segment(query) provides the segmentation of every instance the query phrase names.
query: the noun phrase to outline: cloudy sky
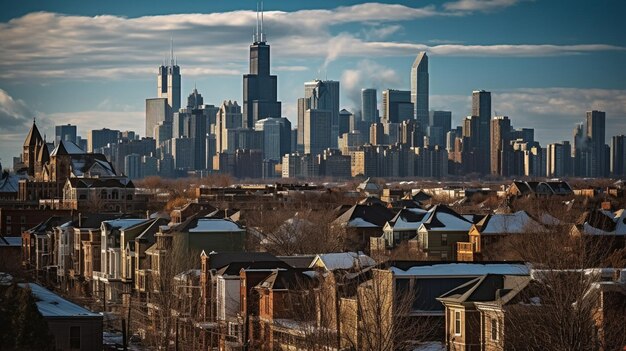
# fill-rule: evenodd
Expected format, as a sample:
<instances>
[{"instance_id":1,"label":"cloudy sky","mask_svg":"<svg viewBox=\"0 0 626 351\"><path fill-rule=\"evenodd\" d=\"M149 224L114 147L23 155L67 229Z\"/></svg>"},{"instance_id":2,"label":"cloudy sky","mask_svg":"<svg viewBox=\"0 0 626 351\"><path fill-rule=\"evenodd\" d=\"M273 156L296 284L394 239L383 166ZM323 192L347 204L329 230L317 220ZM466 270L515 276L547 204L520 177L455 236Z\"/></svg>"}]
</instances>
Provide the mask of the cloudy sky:
<instances>
[{"instance_id":1,"label":"cloudy sky","mask_svg":"<svg viewBox=\"0 0 626 351\"><path fill-rule=\"evenodd\" d=\"M430 109L452 110L455 125L469 114L472 89L492 90L493 110L500 115L509 115L515 127L535 127L538 140L544 144L570 139L573 126L584 119L585 111L598 108L607 112L607 137L626 133L626 60L626 2L621 0L450 0L446 1L422 0L369 3L333 0L303 1L265 0L265 30L272 52L272 72L277 74L284 115L295 125L296 101L303 93L303 83L316 78L341 80L341 107L354 110L358 103L359 90L366 87L385 88L409 89L411 64L419 51L427 50L430 57ZM256 1L152 1L49 1L4 1L0 14L0 162L10 165L11 157L19 154L23 141L34 116L48 139L54 138L54 124L75 123L83 137L90 130L104 127L143 132L145 99L156 96L156 68L169 54L169 41L174 38L176 59L181 67L183 98L196 86L207 102L218 105L225 99L242 100L242 76L247 70L247 56L255 21Z\"/></svg>"}]
</instances>

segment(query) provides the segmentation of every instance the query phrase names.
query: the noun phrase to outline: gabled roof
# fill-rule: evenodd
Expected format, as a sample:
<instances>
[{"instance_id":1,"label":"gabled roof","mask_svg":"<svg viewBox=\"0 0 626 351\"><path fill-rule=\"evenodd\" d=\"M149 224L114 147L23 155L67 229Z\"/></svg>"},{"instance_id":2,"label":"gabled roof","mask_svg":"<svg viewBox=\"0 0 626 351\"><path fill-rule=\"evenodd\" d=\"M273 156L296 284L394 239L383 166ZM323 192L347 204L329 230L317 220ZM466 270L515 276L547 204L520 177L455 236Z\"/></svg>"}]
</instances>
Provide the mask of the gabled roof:
<instances>
[{"instance_id":1,"label":"gabled roof","mask_svg":"<svg viewBox=\"0 0 626 351\"><path fill-rule=\"evenodd\" d=\"M50 155L52 157L53 156L66 155L74 155L85 154L86 152L73 142L65 140L61 140L57 146L55 148Z\"/></svg>"},{"instance_id":2,"label":"gabled roof","mask_svg":"<svg viewBox=\"0 0 626 351\"><path fill-rule=\"evenodd\" d=\"M447 206L443 205L435 205L429 209L427 216L422 225L428 230L464 231L468 231L471 227L472 223L468 220Z\"/></svg>"},{"instance_id":3,"label":"gabled roof","mask_svg":"<svg viewBox=\"0 0 626 351\"><path fill-rule=\"evenodd\" d=\"M422 190L418 190L415 194L406 194L408 195L404 197L407 198L409 198L415 201L420 202L424 202L429 200L433 197L432 196Z\"/></svg>"},{"instance_id":4,"label":"gabled roof","mask_svg":"<svg viewBox=\"0 0 626 351\"><path fill-rule=\"evenodd\" d=\"M482 235L489 234L522 233L531 230L535 231L542 230L541 225L534 220L524 211L520 211L510 214L489 214L476 224L476 227Z\"/></svg>"},{"instance_id":5,"label":"gabled roof","mask_svg":"<svg viewBox=\"0 0 626 351\"><path fill-rule=\"evenodd\" d=\"M440 296L437 300L444 302L464 303L469 302L488 302L497 301L504 304L509 301L527 286L531 280L530 276L526 275L514 275L488 274L472 280Z\"/></svg>"},{"instance_id":6,"label":"gabled roof","mask_svg":"<svg viewBox=\"0 0 626 351\"><path fill-rule=\"evenodd\" d=\"M112 229L125 230L140 224L145 224L148 220L144 219L132 218L121 218L117 219L103 221L102 223L108 230Z\"/></svg>"},{"instance_id":7,"label":"gabled roof","mask_svg":"<svg viewBox=\"0 0 626 351\"><path fill-rule=\"evenodd\" d=\"M420 208L411 208L409 209L403 209L398 212L388 223L385 227L389 226L389 228L397 231L406 230L417 230L421 226L422 222L426 217L429 212Z\"/></svg>"},{"instance_id":8,"label":"gabled roof","mask_svg":"<svg viewBox=\"0 0 626 351\"><path fill-rule=\"evenodd\" d=\"M294 268L287 263L283 261L266 261L244 262L232 262L225 266L217 270L216 275L238 275L242 269L261 270L283 269L289 269Z\"/></svg>"},{"instance_id":9,"label":"gabled roof","mask_svg":"<svg viewBox=\"0 0 626 351\"><path fill-rule=\"evenodd\" d=\"M190 233L221 232L242 232L246 230L237 223L232 221L228 219L210 218L202 217L204 218L198 218L192 221L187 227L187 231Z\"/></svg>"},{"instance_id":10,"label":"gabled roof","mask_svg":"<svg viewBox=\"0 0 626 351\"><path fill-rule=\"evenodd\" d=\"M311 263L309 268L321 267L329 271L340 270L348 270L355 269L359 270L368 267L374 266L376 263L372 258L362 253L350 252L345 252L341 253L334 253L318 254L315 259Z\"/></svg>"},{"instance_id":11,"label":"gabled roof","mask_svg":"<svg viewBox=\"0 0 626 351\"><path fill-rule=\"evenodd\" d=\"M386 222L392 219L394 215L391 211L384 206L378 204L364 205L357 204L353 206L336 219L334 223L349 227L365 228L380 227L382 228Z\"/></svg>"},{"instance_id":12,"label":"gabled roof","mask_svg":"<svg viewBox=\"0 0 626 351\"><path fill-rule=\"evenodd\" d=\"M71 154L71 162L72 174L76 177L82 177L88 174L96 174L100 177L112 177L117 175L112 164L109 162L103 154L85 153L80 154Z\"/></svg>"},{"instance_id":13,"label":"gabled roof","mask_svg":"<svg viewBox=\"0 0 626 351\"><path fill-rule=\"evenodd\" d=\"M392 261L381 265L381 269L386 267L393 272L395 276L406 276L439 277L452 276L475 277L490 274L521 275L528 275L530 271L528 266L522 262L452 262L418 261Z\"/></svg>"},{"instance_id":14,"label":"gabled roof","mask_svg":"<svg viewBox=\"0 0 626 351\"><path fill-rule=\"evenodd\" d=\"M37 284L31 283L22 283L18 285L22 288L26 288L30 289L32 294L35 298L37 307L39 311L44 318L62 318L66 317L81 318L90 318L103 319L101 314L92 312L59 296Z\"/></svg>"},{"instance_id":15,"label":"gabled roof","mask_svg":"<svg viewBox=\"0 0 626 351\"><path fill-rule=\"evenodd\" d=\"M366 179L366 180L361 183L357 186L357 190L368 191L372 191L376 192L380 191L380 186L374 182L369 178Z\"/></svg>"},{"instance_id":16,"label":"gabled roof","mask_svg":"<svg viewBox=\"0 0 626 351\"><path fill-rule=\"evenodd\" d=\"M52 216L47 219L34 227L28 230L30 233L37 234L45 233L53 228L61 225L62 224L66 223L72 219L68 216Z\"/></svg>"},{"instance_id":17,"label":"gabled roof","mask_svg":"<svg viewBox=\"0 0 626 351\"><path fill-rule=\"evenodd\" d=\"M130 179L124 177L116 178L74 178L72 177L67 180L71 187L77 189L88 189L99 188L133 188L135 187L133 183Z\"/></svg>"},{"instance_id":18,"label":"gabled roof","mask_svg":"<svg viewBox=\"0 0 626 351\"><path fill-rule=\"evenodd\" d=\"M394 201L391 203L391 207L394 208L412 208L410 209L417 208L422 208L421 203L412 199L399 199L401 200Z\"/></svg>"},{"instance_id":19,"label":"gabled roof","mask_svg":"<svg viewBox=\"0 0 626 351\"><path fill-rule=\"evenodd\" d=\"M294 256L278 256L276 257L285 262L294 268L306 268L310 267L313 262L314 259L316 259L316 255L296 255Z\"/></svg>"},{"instance_id":20,"label":"gabled roof","mask_svg":"<svg viewBox=\"0 0 626 351\"><path fill-rule=\"evenodd\" d=\"M314 280L308 275L303 273L303 270L295 269L276 269L257 285L257 287L274 290L295 290L306 289Z\"/></svg>"},{"instance_id":21,"label":"gabled roof","mask_svg":"<svg viewBox=\"0 0 626 351\"><path fill-rule=\"evenodd\" d=\"M208 256L209 269L219 269L230 264L234 262L281 262L281 260L271 254L267 252L222 252L218 253L214 252L209 253L203 252L202 255Z\"/></svg>"}]
</instances>

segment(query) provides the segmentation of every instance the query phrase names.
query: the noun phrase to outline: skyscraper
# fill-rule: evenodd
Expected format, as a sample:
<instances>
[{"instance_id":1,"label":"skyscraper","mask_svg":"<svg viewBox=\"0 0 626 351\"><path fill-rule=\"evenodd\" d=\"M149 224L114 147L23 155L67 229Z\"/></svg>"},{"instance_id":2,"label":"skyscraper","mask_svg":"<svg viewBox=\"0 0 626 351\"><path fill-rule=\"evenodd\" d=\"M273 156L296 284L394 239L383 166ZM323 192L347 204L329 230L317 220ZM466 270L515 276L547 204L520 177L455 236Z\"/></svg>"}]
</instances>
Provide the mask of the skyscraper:
<instances>
[{"instance_id":1,"label":"skyscraper","mask_svg":"<svg viewBox=\"0 0 626 351\"><path fill-rule=\"evenodd\" d=\"M328 111L330 115L331 147L336 147L339 134L339 100L340 96L339 92L340 88L338 81L327 80L323 81L319 80L310 81L305 83L305 93L304 98L308 101L304 101L304 105L311 109L322 110Z\"/></svg>"},{"instance_id":2,"label":"skyscraper","mask_svg":"<svg viewBox=\"0 0 626 351\"><path fill-rule=\"evenodd\" d=\"M478 91L473 91L472 98L472 115L479 117L478 139L479 157L478 159L480 163L479 168L478 168L481 173L486 174L490 173L490 157L491 153L490 146L490 138L491 134L490 129L491 107L491 93L483 90Z\"/></svg>"},{"instance_id":3,"label":"skyscraper","mask_svg":"<svg viewBox=\"0 0 626 351\"><path fill-rule=\"evenodd\" d=\"M331 132L330 127L331 113L327 110L308 109L305 113L304 124L305 129L304 138L304 152L307 154L316 155L321 154L324 149L331 147Z\"/></svg>"},{"instance_id":4,"label":"skyscraper","mask_svg":"<svg viewBox=\"0 0 626 351\"><path fill-rule=\"evenodd\" d=\"M451 111L429 111L429 124L426 130L426 134L429 138L429 146L439 145L443 147L446 146L446 142L445 137L447 133L451 130Z\"/></svg>"},{"instance_id":5,"label":"skyscraper","mask_svg":"<svg viewBox=\"0 0 626 351\"><path fill-rule=\"evenodd\" d=\"M191 110L194 109L199 109L204 103L204 101L202 95L196 90L195 86L192 92L188 97L187 102L187 108Z\"/></svg>"},{"instance_id":6,"label":"skyscraper","mask_svg":"<svg viewBox=\"0 0 626 351\"><path fill-rule=\"evenodd\" d=\"M75 125L68 124L62 125L55 126L55 145L58 145L62 141L71 141L72 143L76 143L77 135L77 128Z\"/></svg>"},{"instance_id":7,"label":"skyscraper","mask_svg":"<svg viewBox=\"0 0 626 351\"><path fill-rule=\"evenodd\" d=\"M419 130L423 133L425 133L429 122L429 85L428 58L425 52L420 52L413 63L411 73L411 101L414 106L414 117L417 121Z\"/></svg>"},{"instance_id":8,"label":"skyscraper","mask_svg":"<svg viewBox=\"0 0 626 351\"><path fill-rule=\"evenodd\" d=\"M382 94L382 108L383 112L382 121L384 123L400 123L404 120L413 119L414 111L413 104L411 101L411 91L390 90L384 90Z\"/></svg>"},{"instance_id":9,"label":"skyscraper","mask_svg":"<svg viewBox=\"0 0 626 351\"><path fill-rule=\"evenodd\" d=\"M369 125L378 122L377 97L377 89L367 88L369 89L361 89L361 117L363 121Z\"/></svg>"},{"instance_id":10,"label":"skyscraper","mask_svg":"<svg viewBox=\"0 0 626 351\"><path fill-rule=\"evenodd\" d=\"M172 117L169 112L169 108L167 98L151 98L146 100L146 110L145 129L145 133L146 137L154 137L154 129L157 125L162 124L172 124Z\"/></svg>"},{"instance_id":11,"label":"skyscraper","mask_svg":"<svg viewBox=\"0 0 626 351\"><path fill-rule=\"evenodd\" d=\"M611 174L615 176L622 176L626 175L626 135L620 135L618 136L613 136L611 142L611 161L610 165L611 170Z\"/></svg>"},{"instance_id":12,"label":"skyscraper","mask_svg":"<svg viewBox=\"0 0 626 351\"><path fill-rule=\"evenodd\" d=\"M491 174L495 175L506 176L510 175L509 168L511 147L510 142L510 134L511 126L509 118L506 116L497 116L491 122L491 136L490 140L491 146L491 153L490 157L491 165Z\"/></svg>"},{"instance_id":13,"label":"skyscraper","mask_svg":"<svg viewBox=\"0 0 626 351\"><path fill-rule=\"evenodd\" d=\"M258 120L270 117L281 117L281 104L277 99L277 75L270 75L270 46L267 45L265 35L263 31L263 13L261 8L260 14L257 10L257 24L256 31L253 37L253 43L250 48L249 74L243 75L243 117L246 127L252 129Z\"/></svg>"},{"instance_id":14,"label":"skyscraper","mask_svg":"<svg viewBox=\"0 0 626 351\"><path fill-rule=\"evenodd\" d=\"M168 113L170 122L172 114L180 109L181 105L181 81L180 68L177 64L174 55L173 40L171 41L170 56L170 61L168 66L162 65L158 68L157 89L157 98L166 98L167 100L169 110Z\"/></svg>"},{"instance_id":15,"label":"skyscraper","mask_svg":"<svg viewBox=\"0 0 626 351\"><path fill-rule=\"evenodd\" d=\"M289 120L285 118L266 118L256 122L255 126L255 130L263 133L263 159L270 160L280 161L285 154L289 154L291 151L291 124Z\"/></svg>"},{"instance_id":16,"label":"skyscraper","mask_svg":"<svg viewBox=\"0 0 626 351\"><path fill-rule=\"evenodd\" d=\"M605 156L605 123L606 119L605 112L593 110L594 111L588 111L586 115L586 134L590 143L591 153L591 172L590 176L595 177L602 177L607 176L608 170L608 161Z\"/></svg>"}]
</instances>

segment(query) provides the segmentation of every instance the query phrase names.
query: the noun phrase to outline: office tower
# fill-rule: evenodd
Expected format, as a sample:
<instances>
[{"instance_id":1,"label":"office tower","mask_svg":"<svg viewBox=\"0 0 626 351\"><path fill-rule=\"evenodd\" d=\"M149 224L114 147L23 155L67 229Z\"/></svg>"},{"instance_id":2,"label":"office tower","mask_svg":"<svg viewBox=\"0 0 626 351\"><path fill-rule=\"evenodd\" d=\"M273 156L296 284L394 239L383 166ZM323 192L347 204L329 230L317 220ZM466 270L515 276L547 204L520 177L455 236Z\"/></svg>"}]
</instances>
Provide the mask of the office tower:
<instances>
[{"instance_id":1,"label":"office tower","mask_svg":"<svg viewBox=\"0 0 626 351\"><path fill-rule=\"evenodd\" d=\"M186 138L175 138L171 139L172 144L172 148L171 153L174 159L174 165L175 169L180 170L188 171L193 170L194 164L195 155L194 150L194 142L193 138Z\"/></svg>"},{"instance_id":2,"label":"office tower","mask_svg":"<svg viewBox=\"0 0 626 351\"><path fill-rule=\"evenodd\" d=\"M422 133L418 131L418 126L414 120L405 120L400 123L400 134L398 142L409 147L417 147L423 145L423 140L418 140L422 138Z\"/></svg>"},{"instance_id":3,"label":"office tower","mask_svg":"<svg viewBox=\"0 0 626 351\"><path fill-rule=\"evenodd\" d=\"M411 101L414 106L414 118L417 120L418 128L424 134L429 123L429 85L428 58L425 52L420 52L413 63L411 73Z\"/></svg>"},{"instance_id":4,"label":"office tower","mask_svg":"<svg viewBox=\"0 0 626 351\"><path fill-rule=\"evenodd\" d=\"M159 159L153 156L145 155L141 157L141 166L142 178L144 178L158 175L158 167Z\"/></svg>"},{"instance_id":5,"label":"office tower","mask_svg":"<svg viewBox=\"0 0 626 351\"><path fill-rule=\"evenodd\" d=\"M591 159L591 155L589 147L589 141L585 134L584 127L584 123L578 123L573 130L572 137L573 135L573 146L571 155L573 160L573 174L578 177L587 177L592 175L589 174L591 167L590 163Z\"/></svg>"},{"instance_id":6,"label":"office tower","mask_svg":"<svg viewBox=\"0 0 626 351\"><path fill-rule=\"evenodd\" d=\"M491 122L491 138L490 136L491 144L491 164L490 168L493 175L507 176L510 175L510 136L511 125L508 116L496 116Z\"/></svg>"},{"instance_id":7,"label":"office tower","mask_svg":"<svg viewBox=\"0 0 626 351\"><path fill-rule=\"evenodd\" d=\"M411 91L390 90L384 90L382 94L382 106L383 112L382 123L399 123L405 120L413 119L414 111L413 104L411 101Z\"/></svg>"},{"instance_id":8,"label":"office tower","mask_svg":"<svg viewBox=\"0 0 626 351\"><path fill-rule=\"evenodd\" d=\"M339 135L339 112L340 86L338 81L326 80L315 80L310 82L305 83L304 99L308 100L303 103L306 108L329 111L331 115L330 123L331 137L331 146L336 148L337 139ZM306 133L306 130L302 132Z\"/></svg>"},{"instance_id":9,"label":"office tower","mask_svg":"<svg viewBox=\"0 0 626 351\"><path fill-rule=\"evenodd\" d=\"M456 130L451 130L446 133L445 140L446 150L450 153L454 151L455 141L456 138L462 136L457 134Z\"/></svg>"},{"instance_id":10,"label":"office tower","mask_svg":"<svg viewBox=\"0 0 626 351\"><path fill-rule=\"evenodd\" d=\"M608 175L608 163L605 157L605 121L606 119L605 112L593 110L594 111L588 111L586 117L586 135L589 141L591 156L591 165L590 176L595 177L603 177Z\"/></svg>"},{"instance_id":11,"label":"office tower","mask_svg":"<svg viewBox=\"0 0 626 351\"><path fill-rule=\"evenodd\" d=\"M188 97L187 102L187 109L191 110L196 109L200 109L204 102L202 95L198 92L196 88L194 88L192 92Z\"/></svg>"},{"instance_id":12,"label":"office tower","mask_svg":"<svg viewBox=\"0 0 626 351\"><path fill-rule=\"evenodd\" d=\"M532 128L521 128L519 129L513 129L511 132L511 140L523 140L524 142L531 143L535 141L534 138L534 129Z\"/></svg>"},{"instance_id":13,"label":"office tower","mask_svg":"<svg viewBox=\"0 0 626 351\"><path fill-rule=\"evenodd\" d=\"M305 154L319 155L324 149L331 147L331 112L327 110L308 109L305 113L304 125L305 129L304 140L304 150Z\"/></svg>"},{"instance_id":14,"label":"office tower","mask_svg":"<svg viewBox=\"0 0 626 351\"><path fill-rule=\"evenodd\" d=\"M124 160L124 172L126 176L132 180L137 179L143 178L142 173L142 162L141 155L132 153L134 154L125 155Z\"/></svg>"},{"instance_id":15,"label":"office tower","mask_svg":"<svg viewBox=\"0 0 626 351\"><path fill-rule=\"evenodd\" d=\"M490 157L491 153L490 148L490 137L491 133L490 130L491 108L491 93L483 90L478 91L473 91L472 98L472 115L479 117L478 143L479 153L479 171L484 174L490 173Z\"/></svg>"},{"instance_id":16,"label":"office tower","mask_svg":"<svg viewBox=\"0 0 626 351\"><path fill-rule=\"evenodd\" d=\"M429 121L428 126L426 129L426 134L429 138L429 145L433 146L435 145L446 146L446 142L445 138L447 133L451 130L451 111L429 111Z\"/></svg>"},{"instance_id":17,"label":"office tower","mask_svg":"<svg viewBox=\"0 0 626 351\"><path fill-rule=\"evenodd\" d=\"M303 149L304 141L304 130L305 132L304 123L304 118L306 110L310 109L310 99L304 98L298 98L297 103L297 150L303 152L304 148Z\"/></svg>"},{"instance_id":18,"label":"office tower","mask_svg":"<svg viewBox=\"0 0 626 351\"><path fill-rule=\"evenodd\" d=\"M170 56L170 61L168 66L162 65L158 68L157 87L157 98L166 98L168 109L167 114L170 121L172 114L180 109L181 105L181 81L180 68L177 64L174 56L173 41L171 41ZM146 129L151 131L154 125L152 125L150 129Z\"/></svg>"},{"instance_id":19,"label":"office tower","mask_svg":"<svg viewBox=\"0 0 626 351\"><path fill-rule=\"evenodd\" d=\"M610 169L613 176L626 176L626 135L620 135L618 136L613 136L611 140L611 156Z\"/></svg>"},{"instance_id":20,"label":"office tower","mask_svg":"<svg viewBox=\"0 0 626 351\"><path fill-rule=\"evenodd\" d=\"M350 120L353 114L349 111L345 109L343 109L339 112L338 131L340 136L351 131L350 126Z\"/></svg>"},{"instance_id":21,"label":"office tower","mask_svg":"<svg viewBox=\"0 0 626 351\"><path fill-rule=\"evenodd\" d=\"M206 169L206 136L207 134L206 117L201 109L194 109L191 113L191 117L189 120L189 130L190 132L189 137L193 138L194 147L194 159L193 170L202 170Z\"/></svg>"},{"instance_id":22,"label":"office tower","mask_svg":"<svg viewBox=\"0 0 626 351\"><path fill-rule=\"evenodd\" d=\"M561 143L555 143L547 145L546 158L546 177L562 177L567 175L567 164L571 155L571 147L568 141Z\"/></svg>"},{"instance_id":23,"label":"office tower","mask_svg":"<svg viewBox=\"0 0 626 351\"><path fill-rule=\"evenodd\" d=\"M146 155L151 155L156 153L156 144L155 139L151 138L132 139L124 138L125 139L120 138L118 142L102 150L106 154L108 149L110 149L109 153L110 153L109 159L115 168L121 170L125 169L125 156L132 154L137 154L141 156Z\"/></svg>"},{"instance_id":24,"label":"office tower","mask_svg":"<svg viewBox=\"0 0 626 351\"><path fill-rule=\"evenodd\" d=\"M75 125L67 124L65 125L61 125L55 126L55 145L58 145L62 141L70 141L73 143L77 143L77 129Z\"/></svg>"},{"instance_id":25,"label":"office tower","mask_svg":"<svg viewBox=\"0 0 626 351\"><path fill-rule=\"evenodd\" d=\"M377 95L377 90L372 88L361 89L361 120L369 125L378 122Z\"/></svg>"},{"instance_id":26,"label":"office tower","mask_svg":"<svg viewBox=\"0 0 626 351\"><path fill-rule=\"evenodd\" d=\"M203 112L206 117L206 119L207 133L211 134L215 134L216 120L217 115L219 111L219 107L212 105L208 105L204 104L199 107Z\"/></svg>"},{"instance_id":27,"label":"office tower","mask_svg":"<svg viewBox=\"0 0 626 351\"><path fill-rule=\"evenodd\" d=\"M270 46L266 43L266 39L263 30L263 14L261 9L260 15L257 11L257 24L256 31L253 37L253 43L250 47L249 64L249 74L243 75L243 116L245 127L252 129L256 121L270 117L281 117L281 104L277 99L277 75L270 75Z\"/></svg>"},{"instance_id":28,"label":"office tower","mask_svg":"<svg viewBox=\"0 0 626 351\"><path fill-rule=\"evenodd\" d=\"M291 152L291 124L289 120L285 118L267 118L257 121L255 124L255 131L259 131L262 132L263 159L270 160L280 161L284 155Z\"/></svg>"},{"instance_id":29,"label":"office tower","mask_svg":"<svg viewBox=\"0 0 626 351\"><path fill-rule=\"evenodd\" d=\"M235 100L234 102L230 100L228 101L224 101L221 106L216 117L216 125L215 129L216 141L216 150L220 153L228 151L228 130L240 128L242 127L242 122L243 116L241 112L241 108ZM230 150L234 152L234 149Z\"/></svg>"},{"instance_id":30,"label":"office tower","mask_svg":"<svg viewBox=\"0 0 626 351\"><path fill-rule=\"evenodd\" d=\"M378 122L379 123L372 123L370 126L370 144L375 145L381 145L385 144L384 139L384 128L382 123Z\"/></svg>"},{"instance_id":31,"label":"office tower","mask_svg":"<svg viewBox=\"0 0 626 351\"><path fill-rule=\"evenodd\" d=\"M351 157L348 155L344 155L339 152L339 150L333 149L325 149L323 153L317 156L317 161L319 169L319 175L322 176L333 178L343 179L351 177Z\"/></svg>"},{"instance_id":32,"label":"office tower","mask_svg":"<svg viewBox=\"0 0 626 351\"><path fill-rule=\"evenodd\" d=\"M80 149L87 151L88 149L88 141L87 139L83 139L81 136L77 136L76 139L76 145L78 145Z\"/></svg>"},{"instance_id":33,"label":"office tower","mask_svg":"<svg viewBox=\"0 0 626 351\"><path fill-rule=\"evenodd\" d=\"M534 142L533 143L529 143L524 151L524 171L523 175L529 177L544 177L546 174L545 165L546 167L546 160L543 160L542 155L542 148L538 143Z\"/></svg>"},{"instance_id":34,"label":"office tower","mask_svg":"<svg viewBox=\"0 0 626 351\"><path fill-rule=\"evenodd\" d=\"M358 130L354 130L348 133L344 133L339 139L339 149L342 153L346 155L353 151L356 151L359 147L365 143L362 133Z\"/></svg>"},{"instance_id":35,"label":"office tower","mask_svg":"<svg viewBox=\"0 0 626 351\"><path fill-rule=\"evenodd\" d=\"M166 98L153 98L149 99L146 99L146 114L145 133L146 137L154 137L154 127L161 123L170 124L172 123L172 119L168 111L169 111L168 102Z\"/></svg>"},{"instance_id":36,"label":"office tower","mask_svg":"<svg viewBox=\"0 0 626 351\"><path fill-rule=\"evenodd\" d=\"M100 148L109 144L116 144L119 138L120 134L120 130L112 130L106 128L98 130L93 130L89 131L88 136L88 152L94 152L95 149Z\"/></svg>"},{"instance_id":37,"label":"office tower","mask_svg":"<svg viewBox=\"0 0 626 351\"><path fill-rule=\"evenodd\" d=\"M165 141L171 139L172 137L172 124L168 124L163 121L154 127L154 133L153 133L155 141L156 147L158 149L162 147Z\"/></svg>"}]
</instances>

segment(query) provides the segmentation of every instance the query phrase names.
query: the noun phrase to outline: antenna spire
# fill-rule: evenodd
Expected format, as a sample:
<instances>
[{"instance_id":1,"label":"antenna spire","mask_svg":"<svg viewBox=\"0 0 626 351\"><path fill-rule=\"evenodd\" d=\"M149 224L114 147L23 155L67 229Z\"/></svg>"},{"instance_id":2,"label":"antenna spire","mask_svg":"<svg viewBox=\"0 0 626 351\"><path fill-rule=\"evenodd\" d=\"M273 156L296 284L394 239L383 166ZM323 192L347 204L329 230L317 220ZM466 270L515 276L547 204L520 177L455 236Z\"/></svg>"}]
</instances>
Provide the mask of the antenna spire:
<instances>
[{"instance_id":1,"label":"antenna spire","mask_svg":"<svg viewBox=\"0 0 626 351\"><path fill-rule=\"evenodd\" d=\"M172 38L171 36L170 49L170 63L172 67L175 65L174 52L173 36Z\"/></svg>"},{"instance_id":2,"label":"antenna spire","mask_svg":"<svg viewBox=\"0 0 626 351\"><path fill-rule=\"evenodd\" d=\"M263 0L261 0L261 21L260 28L261 42L265 42L265 36L263 32L263 16L264 12L263 7Z\"/></svg>"}]
</instances>

